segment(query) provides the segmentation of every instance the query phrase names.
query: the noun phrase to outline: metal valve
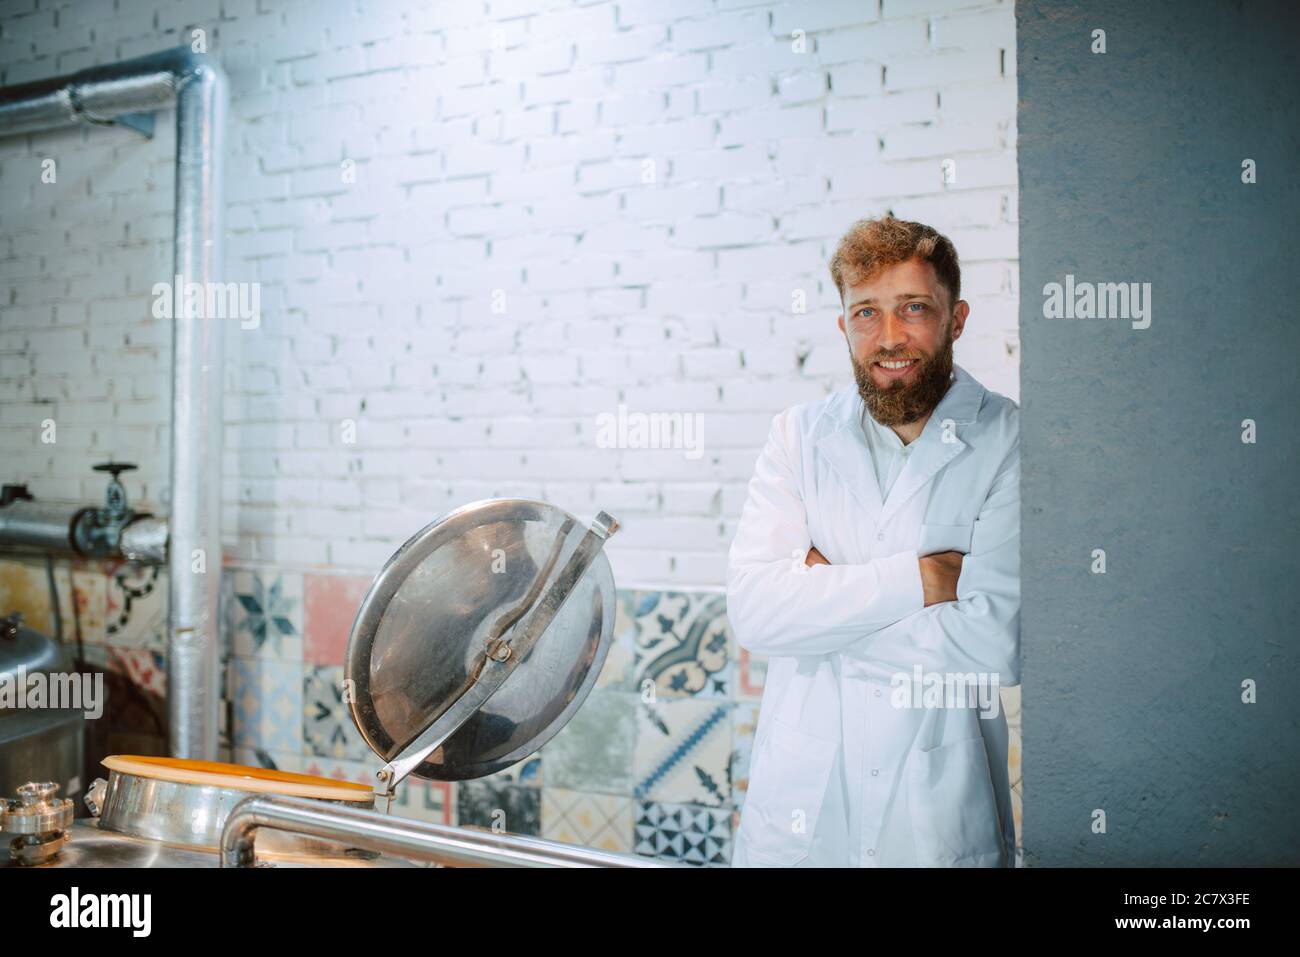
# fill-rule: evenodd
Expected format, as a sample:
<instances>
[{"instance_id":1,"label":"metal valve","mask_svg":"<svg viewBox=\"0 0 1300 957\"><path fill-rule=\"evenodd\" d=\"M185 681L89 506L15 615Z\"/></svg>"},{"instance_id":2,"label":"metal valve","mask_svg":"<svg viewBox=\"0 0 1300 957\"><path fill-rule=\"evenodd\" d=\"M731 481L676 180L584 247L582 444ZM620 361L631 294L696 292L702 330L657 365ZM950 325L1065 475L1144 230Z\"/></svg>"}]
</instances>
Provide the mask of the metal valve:
<instances>
[{"instance_id":1,"label":"metal valve","mask_svg":"<svg viewBox=\"0 0 1300 957\"><path fill-rule=\"evenodd\" d=\"M72 825L74 813L72 800L57 797L59 786L52 782L29 782L19 787L17 800L0 800L0 833L8 840L10 862L25 865L41 864L53 859L68 841L67 829Z\"/></svg>"}]
</instances>

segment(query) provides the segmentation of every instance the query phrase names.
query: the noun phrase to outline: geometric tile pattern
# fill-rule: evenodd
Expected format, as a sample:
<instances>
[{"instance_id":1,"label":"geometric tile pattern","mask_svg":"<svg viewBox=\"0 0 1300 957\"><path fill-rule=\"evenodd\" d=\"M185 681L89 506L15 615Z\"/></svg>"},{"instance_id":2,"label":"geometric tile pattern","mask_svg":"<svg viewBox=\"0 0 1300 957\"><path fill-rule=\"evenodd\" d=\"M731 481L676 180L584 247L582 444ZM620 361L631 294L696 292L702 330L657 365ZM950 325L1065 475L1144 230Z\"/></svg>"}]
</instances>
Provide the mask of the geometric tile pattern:
<instances>
[{"instance_id":1,"label":"geometric tile pattern","mask_svg":"<svg viewBox=\"0 0 1300 957\"><path fill-rule=\"evenodd\" d=\"M650 800L718 806L728 805L731 793L730 770L732 759L731 702L703 699L674 699L665 697L652 704L642 703L638 710L638 732L635 756L635 797Z\"/></svg>"},{"instance_id":2,"label":"geometric tile pattern","mask_svg":"<svg viewBox=\"0 0 1300 957\"><path fill-rule=\"evenodd\" d=\"M233 744L237 747L261 748L270 751L301 752L303 739L303 678L301 665L261 659L236 657L232 659L231 690L234 726L232 730Z\"/></svg>"},{"instance_id":3,"label":"geometric tile pattern","mask_svg":"<svg viewBox=\"0 0 1300 957\"><path fill-rule=\"evenodd\" d=\"M632 799L621 796L593 794L554 788L542 788L542 836L552 840L620 853L630 853L632 849Z\"/></svg>"},{"instance_id":4,"label":"geometric tile pattern","mask_svg":"<svg viewBox=\"0 0 1300 957\"><path fill-rule=\"evenodd\" d=\"M635 853L684 863L706 866L729 866L731 855L731 813L729 809L704 808L687 805L637 800L636 804L635 839Z\"/></svg>"}]
</instances>

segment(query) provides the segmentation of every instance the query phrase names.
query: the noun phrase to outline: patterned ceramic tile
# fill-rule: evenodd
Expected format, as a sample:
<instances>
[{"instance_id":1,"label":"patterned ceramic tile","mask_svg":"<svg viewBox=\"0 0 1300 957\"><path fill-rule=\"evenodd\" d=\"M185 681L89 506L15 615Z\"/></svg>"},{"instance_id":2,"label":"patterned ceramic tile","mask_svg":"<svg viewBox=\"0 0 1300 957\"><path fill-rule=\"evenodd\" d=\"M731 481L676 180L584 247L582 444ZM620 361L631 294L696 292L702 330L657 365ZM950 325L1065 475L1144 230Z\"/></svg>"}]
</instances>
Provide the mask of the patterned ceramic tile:
<instances>
[{"instance_id":1,"label":"patterned ceramic tile","mask_svg":"<svg viewBox=\"0 0 1300 957\"><path fill-rule=\"evenodd\" d=\"M759 714L758 702L744 701L736 703L733 707L732 722L732 750L730 764L731 802L738 811L741 807L747 790L754 738Z\"/></svg>"},{"instance_id":2,"label":"patterned ceramic tile","mask_svg":"<svg viewBox=\"0 0 1300 957\"><path fill-rule=\"evenodd\" d=\"M51 604L45 564L33 561L4 559L0 561L0 615L6 616L15 612L21 614L23 622L26 626L50 636L55 634L54 619L51 613ZM70 618L65 628L65 636L72 636Z\"/></svg>"},{"instance_id":3,"label":"patterned ceramic tile","mask_svg":"<svg viewBox=\"0 0 1300 957\"><path fill-rule=\"evenodd\" d=\"M303 674L301 665L235 656L231 661L232 673L233 742L235 746L298 753L303 750Z\"/></svg>"},{"instance_id":4,"label":"patterned ceramic tile","mask_svg":"<svg viewBox=\"0 0 1300 957\"><path fill-rule=\"evenodd\" d=\"M517 785L495 785L482 780L459 782L457 788L456 809L457 823L489 829L498 832L538 836L541 830L540 811L542 788Z\"/></svg>"},{"instance_id":5,"label":"patterned ceramic tile","mask_svg":"<svg viewBox=\"0 0 1300 957\"><path fill-rule=\"evenodd\" d=\"M77 624L80 625L82 640L85 644L103 644L105 640L105 617L108 587L110 580L104 569L104 563L73 559L53 563L64 637L69 642L75 641Z\"/></svg>"},{"instance_id":6,"label":"patterned ceramic tile","mask_svg":"<svg viewBox=\"0 0 1300 957\"><path fill-rule=\"evenodd\" d=\"M542 788L542 836L551 840L621 853L630 853L632 849L633 825L632 799L625 797L585 793L553 788Z\"/></svg>"},{"instance_id":7,"label":"patterned ceramic tile","mask_svg":"<svg viewBox=\"0 0 1300 957\"><path fill-rule=\"evenodd\" d=\"M694 807L687 805L637 800L635 806L635 853L678 862L709 866L729 866L731 854L731 817L728 809Z\"/></svg>"},{"instance_id":8,"label":"patterned ceramic tile","mask_svg":"<svg viewBox=\"0 0 1300 957\"><path fill-rule=\"evenodd\" d=\"M232 578L235 601L233 608L233 648L236 655L246 657L260 657L289 662L303 662L303 577L300 573L242 570L229 571Z\"/></svg>"},{"instance_id":9,"label":"patterned ceramic tile","mask_svg":"<svg viewBox=\"0 0 1300 957\"><path fill-rule=\"evenodd\" d=\"M438 824L454 824L456 817L457 782L430 781L409 777L397 789L391 812L394 816Z\"/></svg>"},{"instance_id":10,"label":"patterned ceramic tile","mask_svg":"<svg viewBox=\"0 0 1300 957\"><path fill-rule=\"evenodd\" d=\"M548 786L599 793L630 794L632 785L632 760L636 732L635 695L626 692L594 690L567 725L541 749Z\"/></svg>"},{"instance_id":11,"label":"patterned ceramic tile","mask_svg":"<svg viewBox=\"0 0 1300 957\"><path fill-rule=\"evenodd\" d=\"M642 691L652 681L656 695L726 698L728 694L733 670L730 627L725 612L725 595L713 593L641 591L627 593L624 606L632 622L636 651L634 687Z\"/></svg>"},{"instance_id":12,"label":"patterned ceramic tile","mask_svg":"<svg viewBox=\"0 0 1300 957\"><path fill-rule=\"evenodd\" d=\"M539 787L543 784L542 761L540 751L531 756L509 767L480 779L495 784L521 784L535 787Z\"/></svg>"},{"instance_id":13,"label":"patterned ceramic tile","mask_svg":"<svg viewBox=\"0 0 1300 957\"><path fill-rule=\"evenodd\" d=\"M162 652L144 648L128 648L108 647L108 668L126 674L136 686L148 692L161 696L166 695L166 665L165 656Z\"/></svg>"},{"instance_id":14,"label":"patterned ceramic tile","mask_svg":"<svg viewBox=\"0 0 1300 957\"><path fill-rule=\"evenodd\" d=\"M251 767L257 767L296 773L308 773L303 771L303 757L299 754L265 750L260 748L237 747L233 750L232 757L233 763Z\"/></svg>"},{"instance_id":15,"label":"patterned ceramic tile","mask_svg":"<svg viewBox=\"0 0 1300 957\"><path fill-rule=\"evenodd\" d=\"M642 799L715 806L730 802L731 722L731 702L685 698L661 698L654 704L641 703L638 709L638 727L635 757L635 796Z\"/></svg>"},{"instance_id":16,"label":"patterned ceramic tile","mask_svg":"<svg viewBox=\"0 0 1300 957\"><path fill-rule=\"evenodd\" d=\"M302 733L306 746L304 753L327 758L356 761L366 761L374 756L355 726L343 697L343 667L305 666L303 670L302 713Z\"/></svg>"},{"instance_id":17,"label":"patterned ceramic tile","mask_svg":"<svg viewBox=\"0 0 1300 957\"><path fill-rule=\"evenodd\" d=\"M635 644L635 622L629 611L632 592L621 591L617 593L615 623L606 658L594 688L629 691L634 690L633 671L636 653Z\"/></svg>"},{"instance_id":18,"label":"patterned ceramic tile","mask_svg":"<svg viewBox=\"0 0 1300 957\"><path fill-rule=\"evenodd\" d=\"M323 575L307 573L303 577L304 660L309 665L343 665L347 642L358 609L372 582L371 578Z\"/></svg>"},{"instance_id":19,"label":"patterned ceramic tile","mask_svg":"<svg viewBox=\"0 0 1300 957\"><path fill-rule=\"evenodd\" d=\"M106 566L108 576L106 581L104 622L105 642L115 647L164 650L167 642L168 593L166 573L159 567L138 567L122 562Z\"/></svg>"},{"instance_id":20,"label":"patterned ceramic tile","mask_svg":"<svg viewBox=\"0 0 1300 957\"><path fill-rule=\"evenodd\" d=\"M301 757L299 765L295 770L301 773L343 782L373 785L375 781L375 774L383 764L376 758L372 761L335 760L306 754Z\"/></svg>"},{"instance_id":21,"label":"patterned ceramic tile","mask_svg":"<svg viewBox=\"0 0 1300 957\"><path fill-rule=\"evenodd\" d=\"M1017 846L1022 844L1022 814L1023 792L1021 702L1021 687L1017 686L1001 690L1000 695L1008 726L1008 771L1012 794L1013 819L1015 823Z\"/></svg>"},{"instance_id":22,"label":"patterned ceramic tile","mask_svg":"<svg viewBox=\"0 0 1300 957\"><path fill-rule=\"evenodd\" d=\"M756 700L762 697L766 673L766 657L753 654L746 649L737 646L738 652L736 667L737 681L734 695L737 700L752 699Z\"/></svg>"}]
</instances>

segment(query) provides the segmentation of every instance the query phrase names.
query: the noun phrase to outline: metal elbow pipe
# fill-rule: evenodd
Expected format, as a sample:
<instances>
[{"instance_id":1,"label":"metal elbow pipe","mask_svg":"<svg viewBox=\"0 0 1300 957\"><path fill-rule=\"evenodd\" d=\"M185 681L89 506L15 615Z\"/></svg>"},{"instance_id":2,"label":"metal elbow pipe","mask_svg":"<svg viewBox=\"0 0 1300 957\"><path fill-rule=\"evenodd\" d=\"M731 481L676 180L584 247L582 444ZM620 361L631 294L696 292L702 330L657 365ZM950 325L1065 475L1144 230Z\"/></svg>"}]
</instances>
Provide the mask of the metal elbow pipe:
<instances>
[{"instance_id":1,"label":"metal elbow pipe","mask_svg":"<svg viewBox=\"0 0 1300 957\"><path fill-rule=\"evenodd\" d=\"M251 797L237 804L228 817L221 836L220 867L252 867L255 863L255 843L258 831L265 827L341 842L354 847L423 862L466 867L610 867L653 868L671 866L652 859L601 851L530 837L492 833L390 817L375 811L344 807L301 798L283 797Z\"/></svg>"},{"instance_id":2,"label":"metal elbow pipe","mask_svg":"<svg viewBox=\"0 0 1300 957\"><path fill-rule=\"evenodd\" d=\"M221 566L220 509L224 318L181 315L174 322L170 484L172 496L169 561L170 621L168 644L168 703L172 755L213 760L217 755L219 597ZM0 89L0 137L83 124L123 123L152 130L151 123L140 123L141 116L175 105L177 111L174 275L186 283L213 284L220 273L223 201L221 193L227 82L215 60L180 47L55 78Z\"/></svg>"}]
</instances>

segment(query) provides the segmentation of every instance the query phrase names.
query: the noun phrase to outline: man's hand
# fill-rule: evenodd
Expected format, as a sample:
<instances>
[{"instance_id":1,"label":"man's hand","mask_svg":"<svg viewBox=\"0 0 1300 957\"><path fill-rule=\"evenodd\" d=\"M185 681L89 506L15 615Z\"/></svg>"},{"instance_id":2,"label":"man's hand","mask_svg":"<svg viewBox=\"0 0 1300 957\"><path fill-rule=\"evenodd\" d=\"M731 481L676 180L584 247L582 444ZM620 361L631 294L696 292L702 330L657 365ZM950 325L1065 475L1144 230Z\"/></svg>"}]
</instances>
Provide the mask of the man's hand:
<instances>
[{"instance_id":1,"label":"man's hand","mask_svg":"<svg viewBox=\"0 0 1300 957\"><path fill-rule=\"evenodd\" d=\"M808 552L805 561L805 565L809 567L818 564L830 565L829 561L825 558L814 545Z\"/></svg>"},{"instance_id":2,"label":"man's hand","mask_svg":"<svg viewBox=\"0 0 1300 957\"><path fill-rule=\"evenodd\" d=\"M920 557L919 561L925 606L957 600L956 589L962 566L963 553L955 551L948 551Z\"/></svg>"}]
</instances>

